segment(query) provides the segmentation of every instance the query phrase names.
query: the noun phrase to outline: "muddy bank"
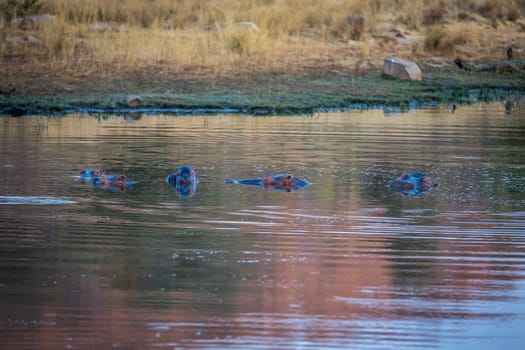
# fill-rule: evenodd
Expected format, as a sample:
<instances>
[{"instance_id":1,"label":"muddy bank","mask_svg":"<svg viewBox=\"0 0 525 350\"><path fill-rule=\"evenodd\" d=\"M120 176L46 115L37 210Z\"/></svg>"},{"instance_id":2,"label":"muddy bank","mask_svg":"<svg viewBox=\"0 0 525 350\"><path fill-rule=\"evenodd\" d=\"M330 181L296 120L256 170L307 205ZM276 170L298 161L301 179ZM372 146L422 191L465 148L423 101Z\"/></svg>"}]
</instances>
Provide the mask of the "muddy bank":
<instances>
[{"instance_id":1,"label":"muddy bank","mask_svg":"<svg viewBox=\"0 0 525 350\"><path fill-rule=\"evenodd\" d=\"M96 79L64 82L56 79L47 82L41 78L35 82L36 87L29 91L0 91L0 114L9 115L62 114L74 112L101 113L126 113L131 112L185 114L226 113L240 113L257 115L308 113L324 109L369 108L378 106L405 109L440 103L468 104L479 101L504 100L509 93L524 92L525 72L468 72L457 69L431 69L423 70L423 81L402 81L382 77L379 71L369 72L357 75L335 72L326 74L261 74L219 77L212 79L186 79L182 77L168 81L145 81L141 79L126 78L108 81ZM142 106L130 108L125 104L126 96L131 93L142 97Z\"/></svg>"}]
</instances>

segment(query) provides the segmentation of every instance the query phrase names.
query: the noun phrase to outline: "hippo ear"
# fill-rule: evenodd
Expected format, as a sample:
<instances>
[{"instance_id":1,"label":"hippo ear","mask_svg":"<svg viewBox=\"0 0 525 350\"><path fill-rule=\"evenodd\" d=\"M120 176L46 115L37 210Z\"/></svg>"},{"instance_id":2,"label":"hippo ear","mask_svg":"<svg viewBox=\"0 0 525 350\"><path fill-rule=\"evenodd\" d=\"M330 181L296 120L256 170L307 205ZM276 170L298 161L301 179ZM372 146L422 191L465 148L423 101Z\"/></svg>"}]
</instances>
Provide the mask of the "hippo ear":
<instances>
[{"instance_id":1,"label":"hippo ear","mask_svg":"<svg viewBox=\"0 0 525 350\"><path fill-rule=\"evenodd\" d=\"M119 180L123 181L127 178L126 177L125 175L120 175Z\"/></svg>"},{"instance_id":2,"label":"hippo ear","mask_svg":"<svg viewBox=\"0 0 525 350\"><path fill-rule=\"evenodd\" d=\"M290 180L294 177L290 174L289 174L285 177L289 180Z\"/></svg>"}]
</instances>

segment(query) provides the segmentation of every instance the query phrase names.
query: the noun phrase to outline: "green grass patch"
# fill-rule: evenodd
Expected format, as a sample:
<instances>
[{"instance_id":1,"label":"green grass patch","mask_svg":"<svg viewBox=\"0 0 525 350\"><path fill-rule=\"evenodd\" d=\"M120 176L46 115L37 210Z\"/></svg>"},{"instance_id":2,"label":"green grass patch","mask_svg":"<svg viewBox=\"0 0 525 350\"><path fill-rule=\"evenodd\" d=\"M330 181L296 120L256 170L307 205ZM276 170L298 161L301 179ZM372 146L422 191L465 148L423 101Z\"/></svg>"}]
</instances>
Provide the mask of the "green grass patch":
<instances>
[{"instance_id":1,"label":"green grass patch","mask_svg":"<svg viewBox=\"0 0 525 350\"><path fill-rule=\"evenodd\" d=\"M465 104L477 101L498 100L505 91L523 89L524 73L481 73L466 72L454 69L446 70L434 70L424 71L424 79L420 81L403 81L396 79L386 79L379 74L372 74L357 76L339 74L318 76L306 74L284 75L272 74L218 78L210 80L204 79L165 81L152 84L112 81L100 81L98 87L91 87L88 91L78 90L61 93L56 91L51 94L47 91L37 95L0 95L0 112L4 114L22 115L27 114L52 114L79 111L96 111L109 112L127 109L124 101L127 93L138 94L144 99L141 108L156 110L167 110L180 109L200 111L216 109L234 109L249 113L259 114L288 113L301 113L323 108L336 108L384 106L404 108L431 103L450 103Z\"/></svg>"}]
</instances>

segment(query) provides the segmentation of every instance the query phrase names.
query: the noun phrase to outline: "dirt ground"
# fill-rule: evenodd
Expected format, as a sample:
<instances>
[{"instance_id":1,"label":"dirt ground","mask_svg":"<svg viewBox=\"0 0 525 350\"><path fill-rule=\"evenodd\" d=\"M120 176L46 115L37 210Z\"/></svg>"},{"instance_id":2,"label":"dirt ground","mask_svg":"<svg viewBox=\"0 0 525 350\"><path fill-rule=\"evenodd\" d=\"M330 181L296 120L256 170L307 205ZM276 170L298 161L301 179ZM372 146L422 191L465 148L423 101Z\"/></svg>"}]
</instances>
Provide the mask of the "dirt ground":
<instances>
[{"instance_id":1,"label":"dirt ground","mask_svg":"<svg viewBox=\"0 0 525 350\"><path fill-rule=\"evenodd\" d=\"M320 41L307 38L300 38L303 49L290 52L287 59L261 60L257 58L239 56L222 65L176 64L167 60L152 60L139 66L122 62L97 62L95 57L82 57L82 51L66 62L57 57L39 54L39 44L27 41L36 31L16 31L3 45L3 53L0 59L0 109L6 113L13 110L30 113L95 108L109 110L126 107L123 101L127 93L143 96L144 106L172 108L178 107L189 108L230 107L243 108L308 109L318 107L343 107L353 103L407 104L411 101L452 101L455 95L465 97L465 89L489 88L518 89L525 87L524 72L513 73L503 72L484 74L462 72L453 63L457 57L473 62L505 59L509 41L515 39L514 57L525 57L525 18L515 21L501 21L495 24L484 21L477 23L473 32L465 36L470 40L431 51L422 46L424 32L390 28L382 33L359 41L347 40ZM392 55L413 60L423 69L423 82L403 84L379 78L384 59ZM444 95L446 89L460 92ZM90 71L83 70L81 65L93 67Z\"/></svg>"}]
</instances>

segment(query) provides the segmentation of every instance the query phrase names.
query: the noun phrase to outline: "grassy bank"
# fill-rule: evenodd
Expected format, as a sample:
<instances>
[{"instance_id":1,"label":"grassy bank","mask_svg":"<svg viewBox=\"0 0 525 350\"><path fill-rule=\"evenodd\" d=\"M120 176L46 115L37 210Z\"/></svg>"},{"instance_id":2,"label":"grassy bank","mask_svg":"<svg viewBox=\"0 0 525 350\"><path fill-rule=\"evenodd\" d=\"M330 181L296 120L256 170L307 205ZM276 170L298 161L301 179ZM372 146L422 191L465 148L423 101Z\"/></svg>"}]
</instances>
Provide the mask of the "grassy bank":
<instances>
[{"instance_id":1,"label":"grassy bank","mask_svg":"<svg viewBox=\"0 0 525 350\"><path fill-rule=\"evenodd\" d=\"M354 103L405 106L412 102L462 102L474 98L466 91L482 88L518 88L524 81L522 73L477 74L458 71L451 63L456 56L472 60L503 59L510 38L517 41L516 55L524 55L519 49L525 42L525 0L385 0L244 0L116 1L94 0L5 0L0 7L0 109L9 113L29 113L101 108L107 110L122 108L125 94L138 94L144 98L144 108L233 108L246 110L299 111L322 107L344 107ZM380 78L379 71L385 57L393 55L414 60L424 69L423 82L402 82ZM49 15L36 20L29 20L34 13Z\"/></svg>"},{"instance_id":2,"label":"grassy bank","mask_svg":"<svg viewBox=\"0 0 525 350\"><path fill-rule=\"evenodd\" d=\"M77 91L66 90L50 87L50 93L41 95L28 95L20 94L8 96L0 96L0 110L7 114L19 114L62 113L77 111L108 112L128 111L125 102L126 92L138 93L143 98L143 104L140 108L155 112L189 113L231 110L237 112L256 114L295 113L309 113L321 108L361 108L390 106L402 109L432 103L454 103L458 105L478 101L502 99L511 90L524 92L525 73L516 74L474 73L452 70L435 69L424 72L425 76L423 81L402 81L381 77L380 73L359 75L329 74L316 75L308 74L276 75L266 74L231 77L219 77L215 79L189 80L179 79L171 82L153 83L141 83L134 80L116 81L112 79L111 84L98 85L93 84Z\"/></svg>"}]
</instances>

